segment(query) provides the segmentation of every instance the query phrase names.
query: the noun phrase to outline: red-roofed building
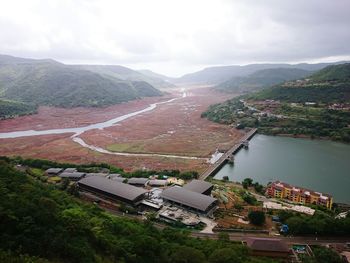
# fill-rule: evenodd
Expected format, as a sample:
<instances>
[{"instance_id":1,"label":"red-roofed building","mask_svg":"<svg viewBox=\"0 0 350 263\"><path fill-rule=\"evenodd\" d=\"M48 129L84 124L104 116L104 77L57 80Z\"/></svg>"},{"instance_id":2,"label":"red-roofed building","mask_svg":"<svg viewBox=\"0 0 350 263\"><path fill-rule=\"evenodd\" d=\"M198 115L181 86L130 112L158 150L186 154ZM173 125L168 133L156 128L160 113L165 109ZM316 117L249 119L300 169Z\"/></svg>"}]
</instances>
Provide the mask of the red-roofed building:
<instances>
[{"instance_id":1,"label":"red-roofed building","mask_svg":"<svg viewBox=\"0 0 350 263\"><path fill-rule=\"evenodd\" d=\"M286 258L290 255L291 251L288 246L283 240L271 238L246 238L246 239L243 243L248 246L250 250L252 255L257 256L271 257Z\"/></svg>"}]
</instances>

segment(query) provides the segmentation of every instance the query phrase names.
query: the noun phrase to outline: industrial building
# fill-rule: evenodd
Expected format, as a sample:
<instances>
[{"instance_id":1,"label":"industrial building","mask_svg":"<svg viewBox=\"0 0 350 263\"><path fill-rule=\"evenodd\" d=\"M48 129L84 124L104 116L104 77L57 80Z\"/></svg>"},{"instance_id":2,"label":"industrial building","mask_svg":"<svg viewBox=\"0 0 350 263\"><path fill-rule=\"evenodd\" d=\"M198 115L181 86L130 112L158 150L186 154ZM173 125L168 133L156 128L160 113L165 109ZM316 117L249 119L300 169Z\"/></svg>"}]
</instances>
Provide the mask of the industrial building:
<instances>
[{"instance_id":1,"label":"industrial building","mask_svg":"<svg viewBox=\"0 0 350 263\"><path fill-rule=\"evenodd\" d=\"M80 190L83 190L103 197L115 201L121 201L129 204L134 206L138 204L144 197L147 191L141 188L140 188L112 180L105 178L107 177L95 176L90 176L82 179L78 181L78 186Z\"/></svg>"},{"instance_id":2,"label":"industrial building","mask_svg":"<svg viewBox=\"0 0 350 263\"><path fill-rule=\"evenodd\" d=\"M174 203L178 205L202 214L211 214L215 209L217 205L217 199L211 197L203 194L191 191L181 187L175 186L164 190L160 196L165 200L169 202Z\"/></svg>"},{"instance_id":3,"label":"industrial building","mask_svg":"<svg viewBox=\"0 0 350 263\"><path fill-rule=\"evenodd\" d=\"M133 178L129 178L127 182L128 184L136 186L144 187L149 180L148 178L143 178L131 177Z\"/></svg>"},{"instance_id":4,"label":"industrial building","mask_svg":"<svg viewBox=\"0 0 350 263\"><path fill-rule=\"evenodd\" d=\"M198 193L206 195L211 195L211 192L213 188L213 186L211 183L201 180L192 180L192 181L184 185L183 187L188 190Z\"/></svg>"},{"instance_id":5,"label":"industrial building","mask_svg":"<svg viewBox=\"0 0 350 263\"><path fill-rule=\"evenodd\" d=\"M167 180L153 179L151 180L149 180L147 184L152 187L164 187L168 185L168 184Z\"/></svg>"},{"instance_id":6,"label":"industrial building","mask_svg":"<svg viewBox=\"0 0 350 263\"><path fill-rule=\"evenodd\" d=\"M77 181L81 179L86 175L85 173L77 172L65 172L65 171L58 175L63 179L64 178L66 178L73 181Z\"/></svg>"},{"instance_id":7,"label":"industrial building","mask_svg":"<svg viewBox=\"0 0 350 263\"><path fill-rule=\"evenodd\" d=\"M61 168L50 168L46 170L45 173L49 176L55 176L62 172L64 170Z\"/></svg>"}]
</instances>

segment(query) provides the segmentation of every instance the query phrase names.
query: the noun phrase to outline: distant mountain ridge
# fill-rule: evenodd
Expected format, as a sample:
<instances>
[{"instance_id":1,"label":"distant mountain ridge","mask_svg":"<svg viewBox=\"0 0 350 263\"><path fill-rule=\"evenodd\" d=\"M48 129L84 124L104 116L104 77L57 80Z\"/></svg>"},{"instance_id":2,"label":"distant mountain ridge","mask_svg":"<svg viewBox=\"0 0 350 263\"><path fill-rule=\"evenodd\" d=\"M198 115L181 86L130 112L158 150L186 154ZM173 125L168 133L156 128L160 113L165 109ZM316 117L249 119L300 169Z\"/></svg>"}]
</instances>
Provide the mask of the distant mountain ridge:
<instances>
[{"instance_id":1,"label":"distant mountain ridge","mask_svg":"<svg viewBox=\"0 0 350 263\"><path fill-rule=\"evenodd\" d=\"M156 75L159 75L156 73L154 73L154 76L137 71L123 66L117 65L76 65L72 66L82 69L87 70L98 73L102 75L128 81L128 80L133 81L144 81L159 89L164 89L174 87L174 84L164 80Z\"/></svg>"},{"instance_id":2,"label":"distant mountain ridge","mask_svg":"<svg viewBox=\"0 0 350 263\"><path fill-rule=\"evenodd\" d=\"M293 80L305 77L312 74L312 72L306 70L294 68L274 68L272 69L267 69L259 70L247 76L239 77L234 77L214 87L215 90L232 93L245 93L254 91L258 90L290 80Z\"/></svg>"},{"instance_id":3,"label":"distant mountain ridge","mask_svg":"<svg viewBox=\"0 0 350 263\"><path fill-rule=\"evenodd\" d=\"M259 70L267 69L280 68L293 68L305 70L310 71L316 71L326 67L326 66L346 63L344 62L336 62L332 63L324 63L310 64L306 63L294 64L252 64L241 66L238 65L226 66L210 67L193 73L187 74L177 79L176 79L175 83L185 83L192 84L190 83L207 84L216 85L220 83L224 82L234 77L243 77L253 73Z\"/></svg>"}]
</instances>

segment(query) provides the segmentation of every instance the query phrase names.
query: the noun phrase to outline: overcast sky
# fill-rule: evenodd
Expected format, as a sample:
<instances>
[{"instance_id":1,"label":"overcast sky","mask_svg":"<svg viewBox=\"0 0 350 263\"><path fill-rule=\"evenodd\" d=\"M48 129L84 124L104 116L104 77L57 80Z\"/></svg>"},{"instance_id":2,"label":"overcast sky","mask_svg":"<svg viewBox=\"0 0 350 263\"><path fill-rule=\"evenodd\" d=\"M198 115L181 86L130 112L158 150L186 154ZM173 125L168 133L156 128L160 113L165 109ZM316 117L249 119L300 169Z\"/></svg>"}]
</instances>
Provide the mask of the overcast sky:
<instances>
[{"instance_id":1,"label":"overcast sky","mask_svg":"<svg viewBox=\"0 0 350 263\"><path fill-rule=\"evenodd\" d=\"M65 63L104 64L120 64L136 69L147 68L173 77L209 66L252 63L257 62L308 62L331 61L350 59L350 0L207 0L122 0L0 0L0 53L18 56L37 58L52 58Z\"/></svg>"}]
</instances>

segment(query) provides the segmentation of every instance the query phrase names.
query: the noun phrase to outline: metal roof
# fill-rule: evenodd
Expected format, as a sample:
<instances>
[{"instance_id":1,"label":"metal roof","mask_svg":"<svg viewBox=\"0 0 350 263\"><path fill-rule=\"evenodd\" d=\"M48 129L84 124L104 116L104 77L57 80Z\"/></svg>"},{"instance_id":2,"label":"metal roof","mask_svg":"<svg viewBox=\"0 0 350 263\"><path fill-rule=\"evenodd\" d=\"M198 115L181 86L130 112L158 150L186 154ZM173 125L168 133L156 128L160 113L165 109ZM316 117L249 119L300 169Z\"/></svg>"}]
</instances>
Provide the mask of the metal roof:
<instances>
[{"instance_id":1,"label":"metal roof","mask_svg":"<svg viewBox=\"0 0 350 263\"><path fill-rule=\"evenodd\" d=\"M139 197L147 192L144 189L136 187L113 180L108 179L104 177L98 176L91 176L83 178L79 182L78 180L78 185L83 185L97 189L105 192L122 198L128 200L132 201Z\"/></svg>"},{"instance_id":2,"label":"metal roof","mask_svg":"<svg viewBox=\"0 0 350 263\"><path fill-rule=\"evenodd\" d=\"M66 172L70 172L68 173L77 172L77 169L75 168L67 168L63 171Z\"/></svg>"},{"instance_id":3,"label":"metal roof","mask_svg":"<svg viewBox=\"0 0 350 263\"><path fill-rule=\"evenodd\" d=\"M45 171L45 172L49 174L58 174L59 173L64 169L60 168L50 168Z\"/></svg>"},{"instance_id":4,"label":"metal roof","mask_svg":"<svg viewBox=\"0 0 350 263\"><path fill-rule=\"evenodd\" d=\"M205 195L185 189L185 188L175 186L164 190L161 194L160 196L165 199L168 200L188 206L202 211L206 211L213 203L217 201L218 200L209 196Z\"/></svg>"},{"instance_id":5,"label":"metal roof","mask_svg":"<svg viewBox=\"0 0 350 263\"><path fill-rule=\"evenodd\" d=\"M148 178L143 178L131 177L133 178L129 178L127 182L129 184L136 184L140 185L144 184L142 185L146 184L149 180Z\"/></svg>"},{"instance_id":6,"label":"metal roof","mask_svg":"<svg viewBox=\"0 0 350 263\"><path fill-rule=\"evenodd\" d=\"M283 241L279 239L265 238L247 238L246 241L247 245L253 250L265 251L278 252L288 252L289 250L287 244Z\"/></svg>"},{"instance_id":7,"label":"metal roof","mask_svg":"<svg viewBox=\"0 0 350 263\"><path fill-rule=\"evenodd\" d=\"M86 173L76 172L62 172L59 176L59 177L66 178L80 178L84 176L85 174Z\"/></svg>"},{"instance_id":8,"label":"metal roof","mask_svg":"<svg viewBox=\"0 0 350 263\"><path fill-rule=\"evenodd\" d=\"M153 179L148 181L148 185L153 186L166 186L168 182L166 181L168 180Z\"/></svg>"},{"instance_id":9,"label":"metal roof","mask_svg":"<svg viewBox=\"0 0 350 263\"><path fill-rule=\"evenodd\" d=\"M205 192L213 186L212 184L202 180L193 180L189 183L184 185L183 187L188 190L199 193L203 193Z\"/></svg>"}]
</instances>

